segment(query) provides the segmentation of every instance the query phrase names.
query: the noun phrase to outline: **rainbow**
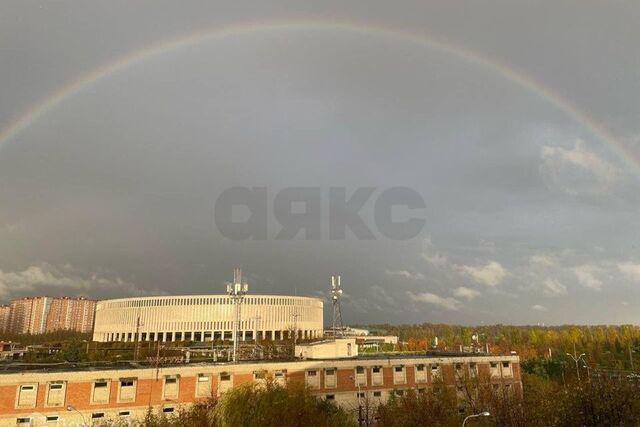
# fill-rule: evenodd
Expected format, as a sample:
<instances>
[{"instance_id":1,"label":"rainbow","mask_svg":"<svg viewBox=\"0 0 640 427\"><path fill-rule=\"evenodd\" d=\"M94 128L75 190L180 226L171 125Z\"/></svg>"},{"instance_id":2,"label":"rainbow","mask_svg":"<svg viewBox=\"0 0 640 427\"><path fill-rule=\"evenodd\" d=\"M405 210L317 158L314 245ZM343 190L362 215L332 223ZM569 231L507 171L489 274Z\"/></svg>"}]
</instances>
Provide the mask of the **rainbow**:
<instances>
[{"instance_id":1,"label":"rainbow","mask_svg":"<svg viewBox=\"0 0 640 427\"><path fill-rule=\"evenodd\" d=\"M632 170L640 175L640 161L604 127L588 114L554 91L526 74L493 58L469 50L427 33L415 33L392 28L350 21L327 21L311 19L239 23L221 27L208 28L180 37L159 43L130 53L95 69L78 79L62 87L37 103L0 132L0 150L40 118L69 98L107 77L154 57L187 47L232 37L270 32L304 31L333 32L381 36L445 53L493 72L541 99L566 114L596 137L607 144L612 151Z\"/></svg>"}]
</instances>

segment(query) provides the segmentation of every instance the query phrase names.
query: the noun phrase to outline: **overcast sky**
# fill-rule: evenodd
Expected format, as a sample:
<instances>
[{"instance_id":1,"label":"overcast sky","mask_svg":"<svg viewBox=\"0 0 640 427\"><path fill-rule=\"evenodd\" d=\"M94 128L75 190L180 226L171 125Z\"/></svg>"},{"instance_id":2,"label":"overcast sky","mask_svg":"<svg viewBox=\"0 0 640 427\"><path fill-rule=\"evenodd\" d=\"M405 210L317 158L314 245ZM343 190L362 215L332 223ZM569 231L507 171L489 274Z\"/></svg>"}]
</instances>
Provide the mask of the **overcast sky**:
<instances>
[{"instance_id":1,"label":"overcast sky","mask_svg":"<svg viewBox=\"0 0 640 427\"><path fill-rule=\"evenodd\" d=\"M640 3L632 1L421 1L297 2L68 2L4 1L0 3L0 132L9 136L0 142L0 304L20 295L86 295L98 298L162 294L222 293L234 267L242 264L252 292L326 296L330 274L341 273L346 295L342 317L348 322L539 323L640 323L640 166ZM328 240L324 215L320 240L276 240L273 220L266 240L229 241L214 225L214 205L221 192L232 186L266 187L270 198L285 187L320 187L325 210L330 186L346 187L348 194L365 185L378 188L362 215L369 222L374 197L388 187L405 186L420 192L427 208L413 213L427 219L421 234L409 240L389 240L374 229L376 240ZM56 93L124 58L138 58L62 97L42 111L36 108ZM213 34L220 28L234 28L227 37L211 37L141 56L134 53L197 33ZM27 125L8 133L19 120Z\"/></svg>"}]
</instances>

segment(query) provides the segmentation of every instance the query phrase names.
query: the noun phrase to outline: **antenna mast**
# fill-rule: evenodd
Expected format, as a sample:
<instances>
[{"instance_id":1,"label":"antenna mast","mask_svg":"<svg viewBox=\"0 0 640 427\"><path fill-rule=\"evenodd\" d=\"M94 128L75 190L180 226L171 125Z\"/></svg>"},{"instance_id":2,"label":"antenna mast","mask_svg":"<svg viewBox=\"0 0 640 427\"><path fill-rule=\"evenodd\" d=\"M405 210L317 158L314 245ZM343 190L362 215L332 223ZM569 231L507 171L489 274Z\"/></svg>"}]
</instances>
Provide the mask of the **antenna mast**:
<instances>
[{"instance_id":1,"label":"antenna mast","mask_svg":"<svg viewBox=\"0 0 640 427\"><path fill-rule=\"evenodd\" d=\"M233 363L237 362L238 356L238 338L240 326L241 314L241 305L248 290L248 284L243 283L242 271L239 267L234 270L234 279L233 283L227 283L227 293L235 307L235 317L233 327Z\"/></svg>"},{"instance_id":2,"label":"antenna mast","mask_svg":"<svg viewBox=\"0 0 640 427\"><path fill-rule=\"evenodd\" d=\"M333 335L335 339L338 334L342 335L344 329L342 321L340 301L343 292L341 288L341 279L340 275L336 275L331 277L331 288L333 311L333 319L332 323Z\"/></svg>"}]
</instances>

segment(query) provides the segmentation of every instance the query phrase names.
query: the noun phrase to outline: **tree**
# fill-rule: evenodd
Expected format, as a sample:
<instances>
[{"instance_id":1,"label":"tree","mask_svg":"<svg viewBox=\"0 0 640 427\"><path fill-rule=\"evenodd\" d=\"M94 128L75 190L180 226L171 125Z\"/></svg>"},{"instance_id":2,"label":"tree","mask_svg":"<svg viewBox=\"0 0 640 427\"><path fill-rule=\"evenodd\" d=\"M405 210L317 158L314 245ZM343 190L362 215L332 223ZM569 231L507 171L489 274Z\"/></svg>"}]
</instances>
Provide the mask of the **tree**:
<instances>
[{"instance_id":1,"label":"tree","mask_svg":"<svg viewBox=\"0 0 640 427\"><path fill-rule=\"evenodd\" d=\"M319 399L311 393L309 389L297 384L291 384L285 387L279 385L268 379L264 384L252 383L244 384L224 393L216 406L208 413L212 425L223 427L306 427L310 426L327 427L356 427L356 421L346 411L330 402Z\"/></svg>"}]
</instances>

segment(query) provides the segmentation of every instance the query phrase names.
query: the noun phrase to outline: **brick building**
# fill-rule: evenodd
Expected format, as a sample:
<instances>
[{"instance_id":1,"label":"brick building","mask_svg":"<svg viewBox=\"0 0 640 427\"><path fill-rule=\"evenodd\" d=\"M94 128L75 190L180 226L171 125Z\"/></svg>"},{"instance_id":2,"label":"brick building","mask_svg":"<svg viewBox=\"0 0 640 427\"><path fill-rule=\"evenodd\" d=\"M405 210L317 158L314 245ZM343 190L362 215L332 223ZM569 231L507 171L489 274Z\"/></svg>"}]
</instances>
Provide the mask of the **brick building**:
<instances>
[{"instance_id":1,"label":"brick building","mask_svg":"<svg viewBox=\"0 0 640 427\"><path fill-rule=\"evenodd\" d=\"M286 362L255 362L235 364L207 364L164 366L158 370L151 368L79 371L0 373L0 426L58 423L103 423L109 419L128 418L143 418L150 405L154 411L169 413L199 400L217 396L234 386L251 381L264 381L266 375L281 383L303 383L310 387L318 397L333 401L347 408L357 407L358 399L366 398L374 405L387 399L391 394L413 389L419 392L426 389L439 377L450 387L459 387L461 375L480 378L490 383L494 389L521 393L522 388L519 358L515 356L460 355L454 356L400 355L381 358L359 357L348 359L302 360ZM70 404L72 411L66 409Z\"/></svg>"}]
</instances>

